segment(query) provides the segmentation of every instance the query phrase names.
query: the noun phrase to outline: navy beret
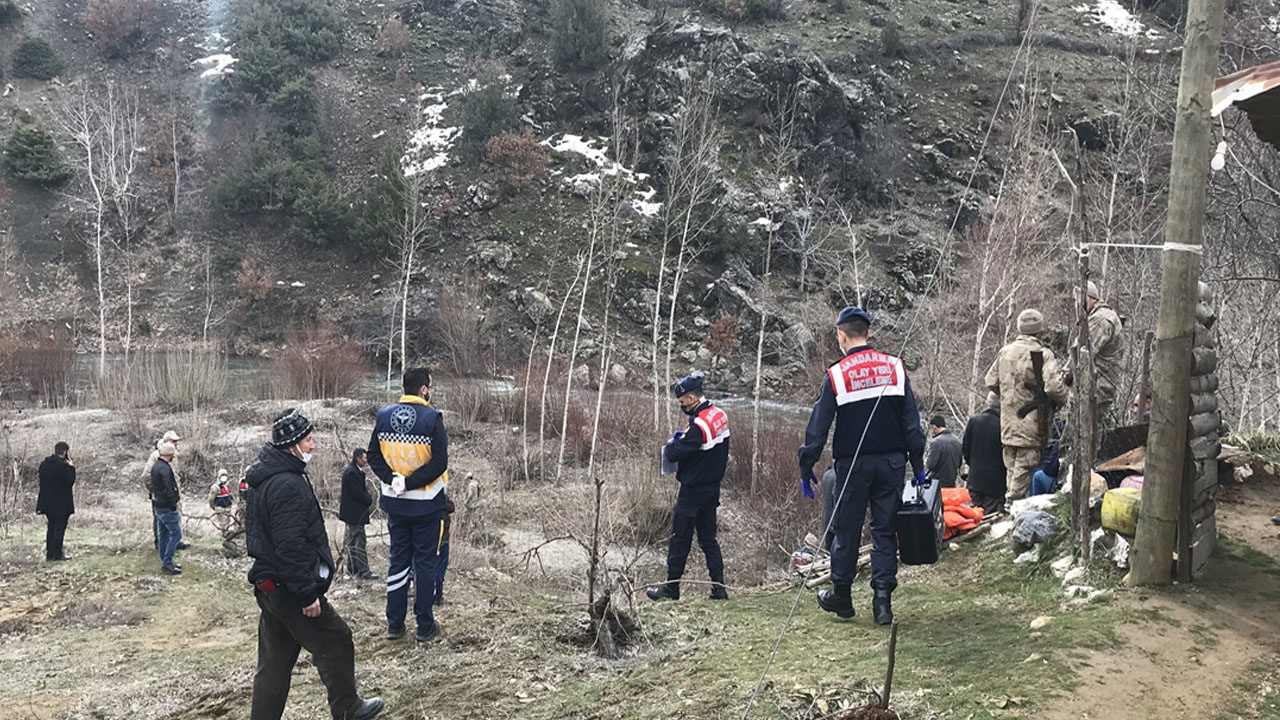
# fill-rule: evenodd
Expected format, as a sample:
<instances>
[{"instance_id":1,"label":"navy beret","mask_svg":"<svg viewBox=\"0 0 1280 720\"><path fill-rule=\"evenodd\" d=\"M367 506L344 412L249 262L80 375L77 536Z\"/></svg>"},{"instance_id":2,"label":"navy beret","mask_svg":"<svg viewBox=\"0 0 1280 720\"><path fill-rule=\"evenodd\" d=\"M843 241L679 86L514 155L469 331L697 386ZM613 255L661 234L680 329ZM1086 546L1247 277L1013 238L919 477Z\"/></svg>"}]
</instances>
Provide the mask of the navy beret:
<instances>
[{"instance_id":1,"label":"navy beret","mask_svg":"<svg viewBox=\"0 0 1280 720\"><path fill-rule=\"evenodd\" d=\"M852 322L856 320L860 320L864 322L869 326L871 325L871 318L865 311L858 307L854 306L846 306L840 313L836 324L840 325Z\"/></svg>"},{"instance_id":2,"label":"navy beret","mask_svg":"<svg viewBox=\"0 0 1280 720\"><path fill-rule=\"evenodd\" d=\"M697 372L682 379L674 384L672 388L674 395L678 398L690 392L697 393L703 389L703 376Z\"/></svg>"}]
</instances>

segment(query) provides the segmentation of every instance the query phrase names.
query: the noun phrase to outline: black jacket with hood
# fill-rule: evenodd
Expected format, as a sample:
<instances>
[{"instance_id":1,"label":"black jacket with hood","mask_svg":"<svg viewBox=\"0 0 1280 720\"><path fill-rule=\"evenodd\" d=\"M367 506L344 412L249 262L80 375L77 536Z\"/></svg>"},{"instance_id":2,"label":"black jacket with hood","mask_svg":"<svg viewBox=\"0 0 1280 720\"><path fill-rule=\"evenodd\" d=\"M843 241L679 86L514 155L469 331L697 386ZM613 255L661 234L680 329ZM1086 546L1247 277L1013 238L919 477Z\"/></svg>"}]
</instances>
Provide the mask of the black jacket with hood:
<instances>
[{"instance_id":1,"label":"black jacket with hood","mask_svg":"<svg viewBox=\"0 0 1280 720\"><path fill-rule=\"evenodd\" d=\"M272 579L282 590L291 594L304 607L312 604L328 590L335 566L321 510L305 470L305 462L287 452L266 444L246 474L247 485L245 525L248 554L256 560L249 572L249 581L255 584Z\"/></svg>"}]
</instances>

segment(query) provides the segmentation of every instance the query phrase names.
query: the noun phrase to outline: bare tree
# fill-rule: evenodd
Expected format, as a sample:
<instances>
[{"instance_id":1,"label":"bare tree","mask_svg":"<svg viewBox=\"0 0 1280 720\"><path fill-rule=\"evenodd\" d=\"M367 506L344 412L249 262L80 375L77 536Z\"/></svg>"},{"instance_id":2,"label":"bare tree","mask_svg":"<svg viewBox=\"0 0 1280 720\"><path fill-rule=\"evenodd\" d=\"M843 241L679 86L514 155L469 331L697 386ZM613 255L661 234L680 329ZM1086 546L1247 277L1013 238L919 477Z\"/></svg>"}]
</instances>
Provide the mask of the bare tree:
<instances>
[{"instance_id":1,"label":"bare tree","mask_svg":"<svg viewBox=\"0 0 1280 720\"><path fill-rule=\"evenodd\" d=\"M135 228L138 193L134 178L139 156L140 117L136 95L119 89L112 81L99 88L83 82L68 87L49 107L63 138L71 144L78 181L68 196L90 219L90 235L85 239L94 258L99 322L99 373L105 371L108 300L106 281L115 260L112 248L117 249L124 265L126 314L124 345L127 354L130 346L133 304L132 239ZM109 226L112 212L122 228L117 236Z\"/></svg>"},{"instance_id":2,"label":"bare tree","mask_svg":"<svg viewBox=\"0 0 1280 720\"><path fill-rule=\"evenodd\" d=\"M397 220L397 235L392 240L393 257L390 261L396 273L399 304L399 329L391 332L388 339L388 355L393 355L395 338L399 338L399 356L402 369L408 366L408 354L407 311L413 275L427 244L432 218L424 206L424 193L429 171L415 165L411 155L412 149L407 146L405 155L398 167L402 177L392 179L390 186L396 195L396 205L399 209ZM421 103L414 115L415 124L410 133L423 125L424 109ZM388 359L388 384L390 384L391 361Z\"/></svg>"},{"instance_id":3,"label":"bare tree","mask_svg":"<svg viewBox=\"0 0 1280 720\"><path fill-rule=\"evenodd\" d=\"M663 390L671 384L671 366L674 349L675 315L684 275L702 249L702 237L719 215L722 206L716 200L718 191L717 164L723 133L716 116L715 96L708 81L697 82L690 80L684 88L684 103L676 118L674 138L665 161L668 177L667 197L661 213L662 251L653 316L652 375L655 433L660 425ZM659 340L662 324L662 302L666 286L663 279L669 262L673 265L666 320L665 363L662 375L658 373ZM677 246L674 257L669 255L672 244ZM671 410L668 404L666 419L671 422Z\"/></svg>"},{"instance_id":4,"label":"bare tree","mask_svg":"<svg viewBox=\"0 0 1280 720\"><path fill-rule=\"evenodd\" d=\"M799 194L795 205L787 215L787 221L790 231L779 236L780 244L795 257L799 265L798 287L802 295L806 293L808 276L811 265L820 261L827 248L830 233L824 226L828 218L826 184L824 180L800 181Z\"/></svg>"}]
</instances>

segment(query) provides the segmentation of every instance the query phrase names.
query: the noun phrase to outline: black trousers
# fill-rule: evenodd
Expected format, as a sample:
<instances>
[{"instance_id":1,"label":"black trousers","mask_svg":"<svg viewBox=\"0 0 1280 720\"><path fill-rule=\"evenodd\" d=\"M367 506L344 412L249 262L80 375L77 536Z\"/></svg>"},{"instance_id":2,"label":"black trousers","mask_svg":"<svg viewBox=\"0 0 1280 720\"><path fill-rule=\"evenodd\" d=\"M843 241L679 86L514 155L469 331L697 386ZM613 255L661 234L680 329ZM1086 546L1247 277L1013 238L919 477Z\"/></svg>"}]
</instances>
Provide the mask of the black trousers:
<instances>
[{"instance_id":1,"label":"black trousers","mask_svg":"<svg viewBox=\"0 0 1280 720\"><path fill-rule=\"evenodd\" d=\"M345 545L348 555L348 574L354 576L363 576L371 574L368 562L366 529L363 523L355 524L348 523L346 526Z\"/></svg>"},{"instance_id":2,"label":"black trousers","mask_svg":"<svg viewBox=\"0 0 1280 720\"><path fill-rule=\"evenodd\" d=\"M312 656L312 660L327 690L331 715L336 720L350 720L360 705L354 673L354 647L350 628L325 599L320 598L321 614L314 618L304 617L300 603L284 589L278 589L269 593L255 589L256 600L261 610L259 625L258 662L253 688L250 720L279 720L283 713L290 688L291 676L301 648L305 648Z\"/></svg>"},{"instance_id":3,"label":"black trousers","mask_svg":"<svg viewBox=\"0 0 1280 720\"><path fill-rule=\"evenodd\" d=\"M834 514L835 537L831 549L831 578L834 585L851 584L857 572L857 563L863 527L868 508L870 509L873 547L871 555L871 588L892 591L897 585L898 548L895 529L896 514L900 506L905 475L906 457L902 454L873 454L863 453L854 463L850 457L836 460L837 481L845 488Z\"/></svg>"},{"instance_id":4,"label":"black trousers","mask_svg":"<svg viewBox=\"0 0 1280 720\"><path fill-rule=\"evenodd\" d=\"M702 497L687 496L683 491L675 504L672 533L669 543L667 563L668 580L677 580L682 577L695 533L706 560L710 578L716 582L723 582L724 568L723 556L717 538L717 512L719 501L719 493Z\"/></svg>"},{"instance_id":5,"label":"black trousers","mask_svg":"<svg viewBox=\"0 0 1280 720\"><path fill-rule=\"evenodd\" d=\"M46 560L55 560L64 556L64 538L70 516L62 516L47 516L46 549Z\"/></svg>"}]
</instances>

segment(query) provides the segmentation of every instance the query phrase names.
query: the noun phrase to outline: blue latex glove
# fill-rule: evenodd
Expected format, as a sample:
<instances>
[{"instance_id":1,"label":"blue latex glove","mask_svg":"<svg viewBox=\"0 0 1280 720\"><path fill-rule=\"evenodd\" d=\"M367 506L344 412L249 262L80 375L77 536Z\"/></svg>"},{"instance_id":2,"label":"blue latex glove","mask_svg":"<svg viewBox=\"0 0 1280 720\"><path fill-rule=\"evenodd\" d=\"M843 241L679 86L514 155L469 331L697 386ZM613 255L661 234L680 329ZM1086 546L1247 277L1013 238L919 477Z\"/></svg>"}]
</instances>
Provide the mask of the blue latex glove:
<instances>
[{"instance_id":1,"label":"blue latex glove","mask_svg":"<svg viewBox=\"0 0 1280 720\"><path fill-rule=\"evenodd\" d=\"M668 442L670 444L680 440L684 436L684 431L676 431Z\"/></svg>"},{"instance_id":2,"label":"blue latex glove","mask_svg":"<svg viewBox=\"0 0 1280 720\"><path fill-rule=\"evenodd\" d=\"M929 479L924 470L917 470L914 475L913 480L914 485L918 487L922 487L929 484Z\"/></svg>"},{"instance_id":3,"label":"blue latex glove","mask_svg":"<svg viewBox=\"0 0 1280 720\"><path fill-rule=\"evenodd\" d=\"M802 492L805 497L811 499L815 499L815 493L812 485L817 482L813 475L801 478Z\"/></svg>"}]
</instances>

